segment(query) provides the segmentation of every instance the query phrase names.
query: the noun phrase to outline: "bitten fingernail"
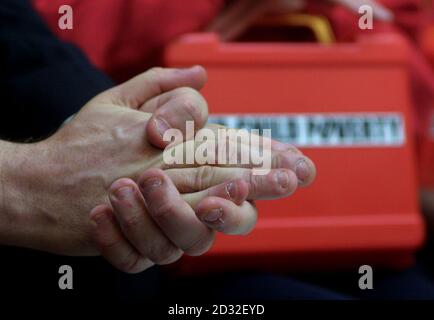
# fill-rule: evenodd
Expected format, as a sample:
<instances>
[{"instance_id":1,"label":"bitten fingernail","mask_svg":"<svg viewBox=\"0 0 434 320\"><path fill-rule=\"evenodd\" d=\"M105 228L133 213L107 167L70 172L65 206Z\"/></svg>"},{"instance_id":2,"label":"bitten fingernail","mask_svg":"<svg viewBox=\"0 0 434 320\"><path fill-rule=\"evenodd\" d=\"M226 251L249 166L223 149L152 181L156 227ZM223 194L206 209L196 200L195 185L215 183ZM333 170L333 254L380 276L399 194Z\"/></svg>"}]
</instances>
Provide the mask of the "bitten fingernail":
<instances>
[{"instance_id":1,"label":"bitten fingernail","mask_svg":"<svg viewBox=\"0 0 434 320\"><path fill-rule=\"evenodd\" d=\"M140 187L141 190L143 194L147 194L155 190L161 186L163 182L161 178L159 177L150 177L141 182Z\"/></svg>"},{"instance_id":2,"label":"bitten fingernail","mask_svg":"<svg viewBox=\"0 0 434 320\"><path fill-rule=\"evenodd\" d=\"M299 159L301 160L298 160L295 166L295 172L299 181L303 182L309 177L310 173L309 167L304 159Z\"/></svg>"},{"instance_id":3,"label":"bitten fingernail","mask_svg":"<svg viewBox=\"0 0 434 320\"><path fill-rule=\"evenodd\" d=\"M208 212L203 218L204 221L207 222L213 223L217 221L222 218L223 214L223 209L219 208L217 209L213 209Z\"/></svg>"},{"instance_id":4,"label":"bitten fingernail","mask_svg":"<svg viewBox=\"0 0 434 320\"><path fill-rule=\"evenodd\" d=\"M91 220L92 220L97 224L95 225L99 226L103 225L108 222L108 220L107 215L103 212L99 212L93 215L92 214Z\"/></svg>"},{"instance_id":5,"label":"bitten fingernail","mask_svg":"<svg viewBox=\"0 0 434 320\"><path fill-rule=\"evenodd\" d=\"M226 185L226 192L230 199L235 199L236 197L236 186L235 182L231 182Z\"/></svg>"},{"instance_id":6,"label":"bitten fingernail","mask_svg":"<svg viewBox=\"0 0 434 320\"><path fill-rule=\"evenodd\" d=\"M132 186L124 186L114 191L114 195L117 199L121 200L126 199L130 199L132 196L134 191Z\"/></svg>"},{"instance_id":7,"label":"bitten fingernail","mask_svg":"<svg viewBox=\"0 0 434 320\"><path fill-rule=\"evenodd\" d=\"M277 179L277 180L279 184L283 189L287 189L289 185L289 176L287 172L282 170L281 170L276 173Z\"/></svg>"},{"instance_id":8,"label":"bitten fingernail","mask_svg":"<svg viewBox=\"0 0 434 320\"><path fill-rule=\"evenodd\" d=\"M170 129L170 125L164 119L160 118L157 118L153 121L155 121L155 123L157 130L161 136L162 137L163 137L166 130Z\"/></svg>"}]
</instances>

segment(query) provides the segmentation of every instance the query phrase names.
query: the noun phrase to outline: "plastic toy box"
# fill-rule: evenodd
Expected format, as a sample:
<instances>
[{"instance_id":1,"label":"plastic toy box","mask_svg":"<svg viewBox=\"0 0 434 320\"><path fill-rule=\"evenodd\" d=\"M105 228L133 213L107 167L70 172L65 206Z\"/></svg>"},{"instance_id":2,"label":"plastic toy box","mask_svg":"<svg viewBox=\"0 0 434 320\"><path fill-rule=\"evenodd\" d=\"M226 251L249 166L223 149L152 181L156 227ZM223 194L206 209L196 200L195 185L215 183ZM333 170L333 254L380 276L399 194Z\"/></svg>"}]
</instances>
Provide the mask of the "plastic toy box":
<instances>
[{"instance_id":1,"label":"plastic toy box","mask_svg":"<svg viewBox=\"0 0 434 320\"><path fill-rule=\"evenodd\" d=\"M215 247L207 254L198 258L184 257L178 266L182 271L193 272L242 268L269 270L345 268L367 264L398 268L409 265L416 249L422 244L424 237L423 219L419 214L410 113L409 85L407 75L407 49L405 41L398 35L392 34L375 35L350 43L327 45L313 43L221 42L212 32L186 35L168 47L166 53L166 65L180 67L200 64L207 68L209 80L202 92L209 104L212 121L222 123L232 127L259 128L271 128L274 138L296 145L317 164L318 175L314 184L286 199L273 201L258 201L259 219L255 229L249 236L234 236L218 235Z\"/></svg>"}]
</instances>

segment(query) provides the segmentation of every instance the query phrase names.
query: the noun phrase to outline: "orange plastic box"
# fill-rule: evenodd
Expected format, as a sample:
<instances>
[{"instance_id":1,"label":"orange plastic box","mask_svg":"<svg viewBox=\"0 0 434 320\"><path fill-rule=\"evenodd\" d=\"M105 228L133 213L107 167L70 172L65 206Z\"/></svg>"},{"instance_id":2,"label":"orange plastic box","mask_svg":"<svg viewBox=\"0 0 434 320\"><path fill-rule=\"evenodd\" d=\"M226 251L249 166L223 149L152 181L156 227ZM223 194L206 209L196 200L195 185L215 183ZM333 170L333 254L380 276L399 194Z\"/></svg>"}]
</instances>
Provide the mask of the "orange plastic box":
<instances>
[{"instance_id":1,"label":"orange plastic box","mask_svg":"<svg viewBox=\"0 0 434 320\"><path fill-rule=\"evenodd\" d=\"M422 187L431 189L434 188L434 170L432 170L434 162L434 102L432 99L425 107L424 114L422 115L423 119L421 125L423 129L419 142L419 155L420 161L419 165L420 179ZM422 50L423 52L431 63L434 72L434 22L428 26L422 32L420 41ZM429 102L429 97L426 98Z\"/></svg>"},{"instance_id":2,"label":"orange plastic box","mask_svg":"<svg viewBox=\"0 0 434 320\"><path fill-rule=\"evenodd\" d=\"M361 39L353 43L330 45L282 43L254 43L220 42L215 33L188 34L168 47L166 53L166 65L181 67L200 64L207 68L209 80L202 92L209 104L212 120L234 127L271 128L274 138L295 144L316 163L318 172L317 179L311 187L300 190L288 199L257 202L260 216L255 230L249 236L232 236L218 235L215 247L208 254L198 258L185 257L178 265L182 272L192 272L241 268L258 269L305 269L351 267L368 264L390 267L403 267L410 264L415 250L422 244L424 237L423 220L419 213L413 149L412 131L409 127L410 103L406 65L407 49L405 41L396 34L384 34Z\"/></svg>"}]
</instances>

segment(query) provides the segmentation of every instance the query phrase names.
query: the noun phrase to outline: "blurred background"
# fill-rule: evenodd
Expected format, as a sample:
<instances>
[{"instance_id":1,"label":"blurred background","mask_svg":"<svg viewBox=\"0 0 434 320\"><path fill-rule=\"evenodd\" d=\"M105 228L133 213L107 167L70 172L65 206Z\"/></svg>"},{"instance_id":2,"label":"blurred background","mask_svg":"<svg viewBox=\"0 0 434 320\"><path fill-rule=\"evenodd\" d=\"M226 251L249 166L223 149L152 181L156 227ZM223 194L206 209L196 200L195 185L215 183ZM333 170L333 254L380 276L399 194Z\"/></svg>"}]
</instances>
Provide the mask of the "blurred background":
<instances>
[{"instance_id":1,"label":"blurred background","mask_svg":"<svg viewBox=\"0 0 434 320\"><path fill-rule=\"evenodd\" d=\"M164 0L31 0L31 8L56 38L80 51L104 79L86 79L86 85L102 88L121 82L153 66L182 67L199 64L207 68L209 80L202 92L210 106L210 121L238 128L271 129L274 138L297 146L317 163L318 177L313 186L287 199L258 204L260 217L256 230L246 237L219 236L215 248L203 257L193 258L186 257L173 266L162 270L154 268L142 275L121 275L96 258L68 258L87 281L73 295L101 293L103 287L123 298L144 298L144 288L153 287L155 296L182 294L178 288L187 284L201 292L201 283L215 284L214 297L252 298L434 298L431 239L434 223L434 8L432 0L195 0L186 1ZM49 134L80 107L91 92L71 98L71 104L49 119L36 114L19 133L10 130L10 137L23 139ZM372 265L380 274L375 292L361 292L357 286L358 267L365 264ZM59 8L68 4L73 10L73 29L59 29ZM54 270L58 258L45 254L26 252L24 264L42 254L41 270L47 265ZM66 74L76 65L57 68ZM8 272L18 272L14 263ZM74 84L68 94L74 95Z\"/></svg>"}]
</instances>

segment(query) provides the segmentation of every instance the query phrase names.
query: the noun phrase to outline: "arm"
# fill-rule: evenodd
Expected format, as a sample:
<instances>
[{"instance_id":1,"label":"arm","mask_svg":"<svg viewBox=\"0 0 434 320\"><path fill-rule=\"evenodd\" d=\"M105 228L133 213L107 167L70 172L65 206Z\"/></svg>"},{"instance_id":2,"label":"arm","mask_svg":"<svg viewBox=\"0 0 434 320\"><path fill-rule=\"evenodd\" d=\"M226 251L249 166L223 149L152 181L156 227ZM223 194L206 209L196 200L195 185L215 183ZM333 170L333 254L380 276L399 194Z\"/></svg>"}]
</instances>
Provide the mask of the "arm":
<instances>
[{"instance_id":1,"label":"arm","mask_svg":"<svg viewBox=\"0 0 434 320\"><path fill-rule=\"evenodd\" d=\"M42 231L37 227L42 225L39 220L42 216L36 212L37 206L33 206L33 201L38 198L36 188L32 188L32 182L38 181L38 169L37 144L22 144L9 142L0 140L0 244L17 246L32 247L31 243L36 235Z\"/></svg>"},{"instance_id":2,"label":"arm","mask_svg":"<svg viewBox=\"0 0 434 320\"><path fill-rule=\"evenodd\" d=\"M0 243L8 244L11 240L11 233L12 226L17 224L16 215L11 207L13 206L11 197L10 192L6 193L7 189L6 187L11 179L12 172L16 170L13 167L13 161L11 161L11 157L8 157L9 154L13 154L17 150L17 145L4 141L0 141Z\"/></svg>"}]
</instances>

